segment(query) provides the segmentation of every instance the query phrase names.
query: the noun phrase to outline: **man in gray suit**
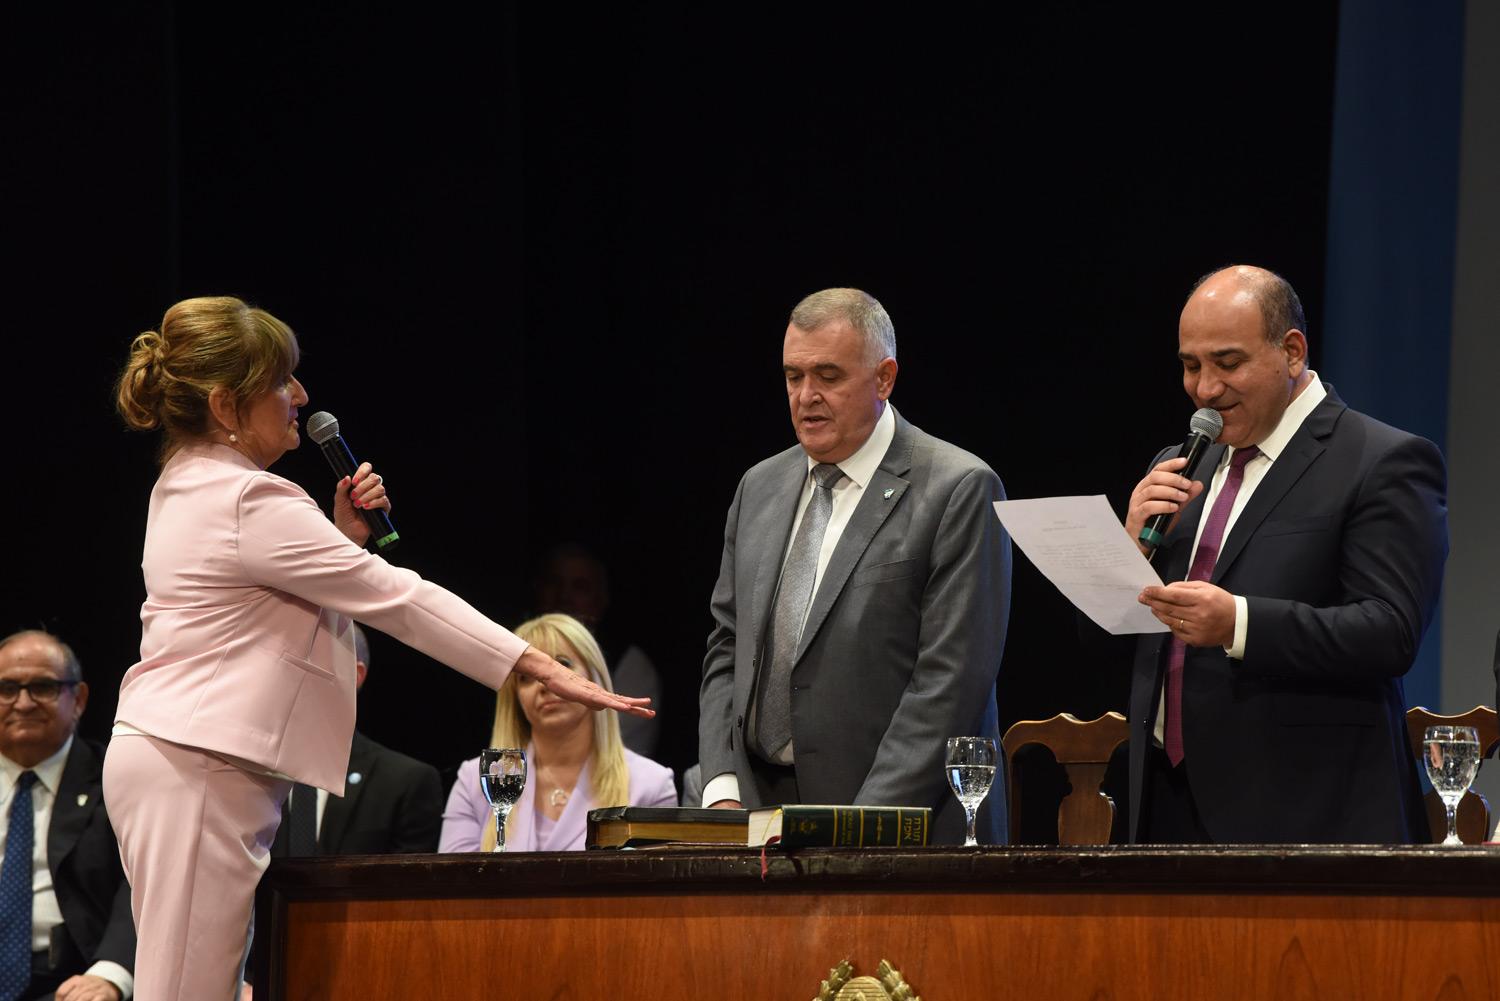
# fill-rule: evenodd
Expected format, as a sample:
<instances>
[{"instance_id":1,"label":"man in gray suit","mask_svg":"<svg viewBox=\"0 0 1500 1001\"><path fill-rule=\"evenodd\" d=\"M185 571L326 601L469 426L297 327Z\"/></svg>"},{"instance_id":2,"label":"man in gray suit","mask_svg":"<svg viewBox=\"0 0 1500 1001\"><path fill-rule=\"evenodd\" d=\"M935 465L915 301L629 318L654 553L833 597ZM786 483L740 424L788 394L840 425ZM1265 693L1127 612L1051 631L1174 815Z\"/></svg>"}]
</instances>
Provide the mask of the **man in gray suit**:
<instances>
[{"instance_id":1,"label":"man in gray suit","mask_svg":"<svg viewBox=\"0 0 1500 1001\"><path fill-rule=\"evenodd\" d=\"M754 466L743 476L728 515L721 572L710 603L716 626L709 638L700 694L700 758L706 782L703 805L732 807L792 803L924 806L934 808L933 842L954 843L963 839L964 813L944 781L945 738L963 734L999 738L995 691L1009 608L1010 551L991 503L1005 497L999 478L982 460L913 427L888 403L897 375L895 336L889 315L873 297L855 289L828 289L805 298L792 313L782 349L785 383L797 445ZM980 811L979 840L994 843L1005 841L1005 790L999 778Z\"/></svg>"}]
</instances>

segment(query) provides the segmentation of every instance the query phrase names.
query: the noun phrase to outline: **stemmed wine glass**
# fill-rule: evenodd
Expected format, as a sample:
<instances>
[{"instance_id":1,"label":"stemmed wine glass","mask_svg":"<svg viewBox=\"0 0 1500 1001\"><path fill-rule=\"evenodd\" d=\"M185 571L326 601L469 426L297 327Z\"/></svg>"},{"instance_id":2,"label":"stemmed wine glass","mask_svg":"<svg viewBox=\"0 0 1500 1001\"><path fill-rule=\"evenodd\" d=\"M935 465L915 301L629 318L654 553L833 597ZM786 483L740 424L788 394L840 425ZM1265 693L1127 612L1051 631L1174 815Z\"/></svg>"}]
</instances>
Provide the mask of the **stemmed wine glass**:
<instances>
[{"instance_id":1,"label":"stemmed wine glass","mask_svg":"<svg viewBox=\"0 0 1500 1001\"><path fill-rule=\"evenodd\" d=\"M481 790L492 807L496 828L495 852L505 852L505 826L509 813L522 794L526 783L527 767L524 750L517 748L487 748L480 753L479 766Z\"/></svg>"},{"instance_id":2,"label":"stemmed wine glass","mask_svg":"<svg viewBox=\"0 0 1500 1001\"><path fill-rule=\"evenodd\" d=\"M1462 843L1456 832L1456 811L1459 803L1474 779L1480 763L1480 745L1476 729L1472 727L1442 725L1428 727L1425 732L1423 746L1426 769L1433 788L1437 791L1445 806L1447 822L1447 835L1442 845L1458 845Z\"/></svg>"},{"instance_id":3,"label":"stemmed wine glass","mask_svg":"<svg viewBox=\"0 0 1500 1001\"><path fill-rule=\"evenodd\" d=\"M964 736L948 738L946 746L945 772L950 785L965 811L967 823L965 847L977 846L976 829L977 808L988 794L993 783L996 765L996 746L993 739L985 737Z\"/></svg>"}]
</instances>

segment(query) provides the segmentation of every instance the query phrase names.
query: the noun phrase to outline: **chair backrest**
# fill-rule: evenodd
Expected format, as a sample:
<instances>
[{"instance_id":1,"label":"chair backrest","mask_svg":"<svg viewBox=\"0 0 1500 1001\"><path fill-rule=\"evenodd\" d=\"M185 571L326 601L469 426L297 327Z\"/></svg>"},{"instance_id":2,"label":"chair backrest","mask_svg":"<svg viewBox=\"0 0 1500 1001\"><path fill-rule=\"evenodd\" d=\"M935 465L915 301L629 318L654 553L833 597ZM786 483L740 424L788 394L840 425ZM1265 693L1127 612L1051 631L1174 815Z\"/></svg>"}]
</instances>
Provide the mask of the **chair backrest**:
<instances>
[{"instance_id":1,"label":"chair backrest","mask_svg":"<svg viewBox=\"0 0 1500 1001\"><path fill-rule=\"evenodd\" d=\"M1128 740L1128 726L1124 716L1116 712L1108 712L1094 720L1084 723L1066 712L1044 721L1019 721L1008 729L1003 739L1007 771L1009 803L1009 821L1012 831L1019 830L1020 795L1015 781L1014 766L1016 751L1037 743L1048 748L1066 773L1071 789L1059 805L1058 818L1059 845L1108 844L1115 811L1114 802L1100 789L1111 754Z\"/></svg>"},{"instance_id":2,"label":"chair backrest","mask_svg":"<svg viewBox=\"0 0 1500 1001\"><path fill-rule=\"evenodd\" d=\"M1478 706L1463 714L1451 716L1435 714L1423 707L1413 707L1407 711L1407 726L1411 749L1420 770L1425 770L1423 755L1423 736L1427 727L1438 725L1473 726L1479 735L1482 758L1487 757L1500 741L1500 726L1496 710L1485 706ZM1492 828L1489 804L1482 795L1471 790L1461 800L1457 811L1456 824L1460 839L1466 844L1478 844L1488 840ZM1430 790L1425 799L1431 842L1443 842L1447 829L1446 811L1437 793Z\"/></svg>"}]
</instances>

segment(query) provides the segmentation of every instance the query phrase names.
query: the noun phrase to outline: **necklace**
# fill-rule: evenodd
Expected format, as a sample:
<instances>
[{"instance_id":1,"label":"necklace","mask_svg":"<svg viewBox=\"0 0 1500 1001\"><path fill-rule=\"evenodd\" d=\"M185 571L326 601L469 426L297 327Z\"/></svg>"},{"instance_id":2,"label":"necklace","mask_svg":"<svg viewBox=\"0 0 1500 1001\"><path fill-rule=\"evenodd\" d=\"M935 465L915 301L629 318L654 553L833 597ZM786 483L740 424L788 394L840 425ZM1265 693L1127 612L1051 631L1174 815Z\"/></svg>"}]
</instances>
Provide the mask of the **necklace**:
<instances>
[{"instance_id":1,"label":"necklace","mask_svg":"<svg viewBox=\"0 0 1500 1001\"><path fill-rule=\"evenodd\" d=\"M540 800L540 790L550 789L546 801L554 809L560 809L568 803L571 797L572 788L576 783L580 769L552 766L538 763L537 774Z\"/></svg>"}]
</instances>

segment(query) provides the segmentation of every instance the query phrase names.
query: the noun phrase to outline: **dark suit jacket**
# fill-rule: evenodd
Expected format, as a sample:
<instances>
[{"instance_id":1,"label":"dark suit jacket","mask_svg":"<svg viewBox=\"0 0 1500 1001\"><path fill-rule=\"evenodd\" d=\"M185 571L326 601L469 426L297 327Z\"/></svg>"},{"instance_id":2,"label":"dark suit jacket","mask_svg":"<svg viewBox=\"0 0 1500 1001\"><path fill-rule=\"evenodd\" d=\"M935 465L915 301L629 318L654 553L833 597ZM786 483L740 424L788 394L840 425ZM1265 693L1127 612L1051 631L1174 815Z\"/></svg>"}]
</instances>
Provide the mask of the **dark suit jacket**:
<instances>
[{"instance_id":1,"label":"dark suit jacket","mask_svg":"<svg viewBox=\"0 0 1500 1001\"><path fill-rule=\"evenodd\" d=\"M1426 829L1416 772L1406 735L1401 677L1408 671L1436 607L1447 549L1445 467L1436 445L1351 411L1328 385L1328 396L1315 408L1262 479L1226 539L1210 582L1248 600L1248 629L1243 661L1230 660L1221 647L1189 648L1183 678L1183 737L1189 777L1203 822L1215 840L1225 842L1409 842ZM1138 640L1130 700L1131 833L1139 834L1144 771L1164 670L1167 634L1150 634ZM1154 561L1165 581L1184 580L1207 491L1187 507ZM1225 448L1215 445L1201 467L1210 478Z\"/></svg>"},{"instance_id":2,"label":"dark suit jacket","mask_svg":"<svg viewBox=\"0 0 1500 1001\"><path fill-rule=\"evenodd\" d=\"M120 861L118 845L107 814L102 793L103 746L75 737L62 772L47 835L47 855L55 892L63 918L62 941L54 940L59 961L53 972L59 980L84 972L96 961L111 961L133 971L136 941L130 905L130 894Z\"/></svg>"},{"instance_id":3,"label":"dark suit jacket","mask_svg":"<svg viewBox=\"0 0 1500 1001\"><path fill-rule=\"evenodd\" d=\"M1494 704L1495 707L1500 707L1500 633L1497 633L1495 651L1493 661L1493 666L1497 685L1496 700Z\"/></svg>"},{"instance_id":4,"label":"dark suit jacket","mask_svg":"<svg viewBox=\"0 0 1500 1001\"><path fill-rule=\"evenodd\" d=\"M945 739L962 734L999 737L995 693L1009 607L1010 548L991 503L1004 497L999 477L979 458L924 433L895 414L895 437L845 529L813 598L792 675L792 726L798 794L808 803L931 806L934 810L934 842L961 842L964 816L944 777ZM745 744L745 728L773 597L807 471L807 453L798 445L753 467L742 479L728 516L721 572L710 606L716 625L710 637L700 696L700 756L705 779L732 770L739 778L741 799L749 808L760 806ZM1006 837L1003 768L981 809L980 840L1002 843Z\"/></svg>"},{"instance_id":5,"label":"dark suit jacket","mask_svg":"<svg viewBox=\"0 0 1500 1001\"><path fill-rule=\"evenodd\" d=\"M319 854L368 854L429 853L437 850L443 804L443 791L437 770L432 766L380 745L356 730L353 737L344 797L328 796L318 837ZM273 843L273 857L284 857L287 853L288 824L282 824Z\"/></svg>"}]
</instances>

